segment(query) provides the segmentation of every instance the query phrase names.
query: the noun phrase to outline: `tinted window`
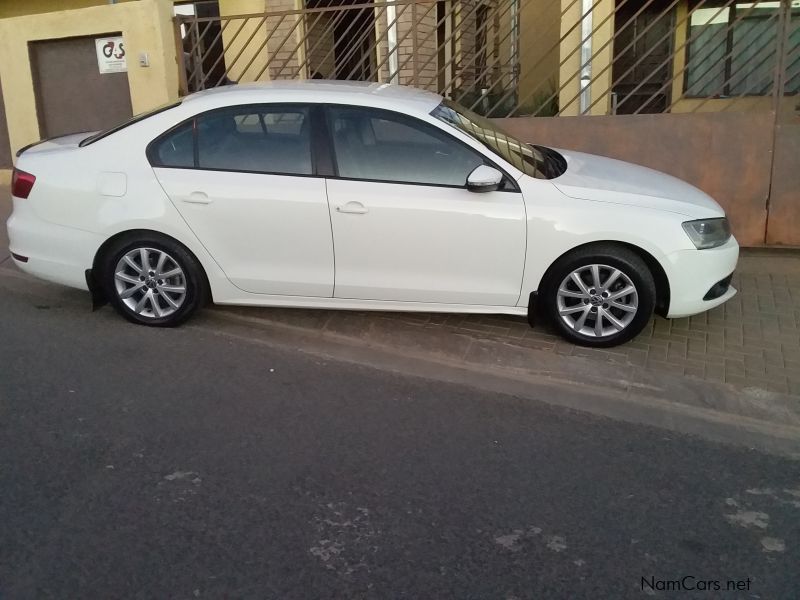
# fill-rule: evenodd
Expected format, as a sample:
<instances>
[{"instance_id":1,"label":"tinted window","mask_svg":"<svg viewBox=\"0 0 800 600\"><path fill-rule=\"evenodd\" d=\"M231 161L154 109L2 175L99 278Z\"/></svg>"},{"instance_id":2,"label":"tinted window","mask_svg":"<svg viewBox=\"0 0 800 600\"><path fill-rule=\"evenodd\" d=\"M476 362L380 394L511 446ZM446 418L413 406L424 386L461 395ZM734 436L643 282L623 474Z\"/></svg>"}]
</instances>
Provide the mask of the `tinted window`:
<instances>
[{"instance_id":1,"label":"tinted window","mask_svg":"<svg viewBox=\"0 0 800 600\"><path fill-rule=\"evenodd\" d=\"M412 118L390 112L346 107L331 107L330 119L339 176L347 178L441 185L464 186L469 173L484 162L483 157L434 127Z\"/></svg>"},{"instance_id":2,"label":"tinted window","mask_svg":"<svg viewBox=\"0 0 800 600\"><path fill-rule=\"evenodd\" d=\"M309 117L307 108L267 107L250 107L219 110L197 116L198 167L202 168L273 173L298 174L308 175L312 173Z\"/></svg>"},{"instance_id":3,"label":"tinted window","mask_svg":"<svg viewBox=\"0 0 800 600\"><path fill-rule=\"evenodd\" d=\"M194 166L193 132L192 120L183 124L165 136L156 141L151 150L151 155L156 165L167 167L190 167Z\"/></svg>"}]
</instances>

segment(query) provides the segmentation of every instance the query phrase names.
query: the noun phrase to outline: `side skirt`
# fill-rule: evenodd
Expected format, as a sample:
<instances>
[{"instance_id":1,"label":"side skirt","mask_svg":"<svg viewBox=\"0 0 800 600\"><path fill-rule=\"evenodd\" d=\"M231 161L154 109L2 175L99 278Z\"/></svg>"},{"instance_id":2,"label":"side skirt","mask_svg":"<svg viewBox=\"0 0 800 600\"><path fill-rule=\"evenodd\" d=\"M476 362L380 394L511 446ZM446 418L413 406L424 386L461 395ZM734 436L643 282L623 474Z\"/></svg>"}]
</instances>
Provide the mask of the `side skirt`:
<instances>
[{"instance_id":1,"label":"side skirt","mask_svg":"<svg viewBox=\"0 0 800 600\"><path fill-rule=\"evenodd\" d=\"M354 310L408 312L465 313L482 314L504 314L520 316L528 316L528 308L524 306L497 306L408 302L350 299L302 297L296 296L277 296L252 294L245 297L232 298L223 300L216 299L215 304L274 307L317 308L339 310Z\"/></svg>"}]
</instances>

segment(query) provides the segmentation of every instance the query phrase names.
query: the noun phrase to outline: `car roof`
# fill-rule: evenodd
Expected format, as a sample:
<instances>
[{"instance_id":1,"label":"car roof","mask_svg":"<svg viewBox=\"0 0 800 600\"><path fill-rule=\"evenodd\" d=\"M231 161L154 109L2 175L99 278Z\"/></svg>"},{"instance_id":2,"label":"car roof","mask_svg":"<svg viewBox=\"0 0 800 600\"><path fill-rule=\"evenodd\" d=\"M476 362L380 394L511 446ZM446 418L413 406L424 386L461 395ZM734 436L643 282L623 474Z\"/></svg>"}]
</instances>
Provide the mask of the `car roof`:
<instances>
[{"instance_id":1,"label":"car roof","mask_svg":"<svg viewBox=\"0 0 800 600\"><path fill-rule=\"evenodd\" d=\"M427 114L443 100L441 96L431 92L401 85L369 82L321 80L282 80L282 81L247 83L222 86L194 93L182 99L184 104L202 104L204 108L219 107L229 105L268 102L303 102L349 104L391 109L410 113L423 112Z\"/></svg>"}]
</instances>

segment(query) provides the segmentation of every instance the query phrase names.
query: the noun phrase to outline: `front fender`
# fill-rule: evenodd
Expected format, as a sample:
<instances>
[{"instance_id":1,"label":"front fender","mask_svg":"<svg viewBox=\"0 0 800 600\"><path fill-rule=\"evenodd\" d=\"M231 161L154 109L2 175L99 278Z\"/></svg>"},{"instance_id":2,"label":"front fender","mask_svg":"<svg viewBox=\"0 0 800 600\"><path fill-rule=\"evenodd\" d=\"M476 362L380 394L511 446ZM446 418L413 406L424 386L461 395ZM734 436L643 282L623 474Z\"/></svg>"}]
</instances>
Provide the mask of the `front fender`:
<instances>
[{"instance_id":1,"label":"front fender","mask_svg":"<svg viewBox=\"0 0 800 600\"><path fill-rule=\"evenodd\" d=\"M558 259L574 249L588 244L600 242L620 243L632 246L650 255L670 278L670 263L667 257L675 251L695 249L680 225L685 218L675 213L637 207L609 205L605 203L561 197L564 199L558 203L526 202L528 221L526 260L519 306L526 306L531 292L537 292L546 272Z\"/></svg>"}]
</instances>

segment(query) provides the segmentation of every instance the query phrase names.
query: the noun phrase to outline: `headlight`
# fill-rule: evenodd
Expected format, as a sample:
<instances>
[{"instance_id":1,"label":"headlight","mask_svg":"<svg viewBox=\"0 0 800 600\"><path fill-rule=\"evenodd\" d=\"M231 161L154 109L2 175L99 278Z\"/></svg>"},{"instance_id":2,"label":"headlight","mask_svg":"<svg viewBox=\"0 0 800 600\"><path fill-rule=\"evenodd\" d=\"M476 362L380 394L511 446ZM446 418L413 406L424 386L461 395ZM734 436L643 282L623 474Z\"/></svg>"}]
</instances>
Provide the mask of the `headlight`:
<instances>
[{"instance_id":1,"label":"headlight","mask_svg":"<svg viewBox=\"0 0 800 600\"><path fill-rule=\"evenodd\" d=\"M730 239L731 235L730 227L727 218L714 218L712 219L703 219L685 222L682 225L686 233L698 249L707 249L717 247L723 245Z\"/></svg>"}]
</instances>

